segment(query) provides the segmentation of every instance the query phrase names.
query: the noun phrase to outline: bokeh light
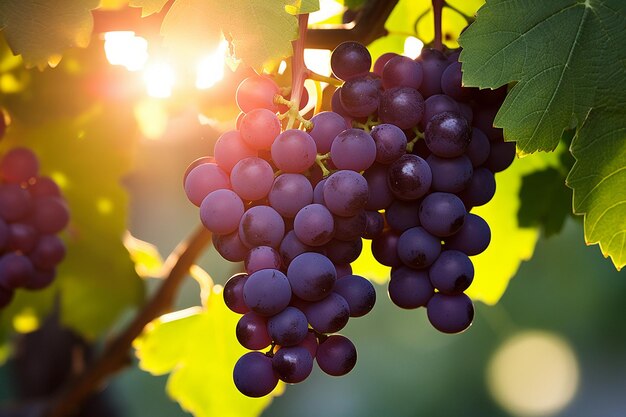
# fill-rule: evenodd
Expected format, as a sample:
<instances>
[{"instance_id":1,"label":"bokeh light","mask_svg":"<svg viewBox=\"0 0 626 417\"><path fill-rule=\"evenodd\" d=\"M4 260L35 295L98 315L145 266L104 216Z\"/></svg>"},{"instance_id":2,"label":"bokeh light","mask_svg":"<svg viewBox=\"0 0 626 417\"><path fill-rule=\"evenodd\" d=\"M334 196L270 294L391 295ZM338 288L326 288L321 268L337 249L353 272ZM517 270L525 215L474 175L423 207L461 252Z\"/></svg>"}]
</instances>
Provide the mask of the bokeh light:
<instances>
[{"instance_id":1,"label":"bokeh light","mask_svg":"<svg viewBox=\"0 0 626 417\"><path fill-rule=\"evenodd\" d=\"M489 391L499 405L514 416L527 417L540 417L553 415L564 409L574 399L579 383L579 367L577 359L570 345L561 337L552 333L541 331L527 331L514 336L501 345L492 358L487 368L487 383Z\"/></svg>"},{"instance_id":2,"label":"bokeh light","mask_svg":"<svg viewBox=\"0 0 626 417\"><path fill-rule=\"evenodd\" d=\"M202 59L197 67L196 87L199 89L208 89L223 79L226 55L226 52L228 48L228 43L225 39L221 41L216 51Z\"/></svg>"},{"instance_id":3,"label":"bokeh light","mask_svg":"<svg viewBox=\"0 0 626 417\"><path fill-rule=\"evenodd\" d=\"M405 39L404 46L404 50L403 55L413 59L417 58L421 53L424 43L416 37L410 36Z\"/></svg>"},{"instance_id":4,"label":"bokeh light","mask_svg":"<svg viewBox=\"0 0 626 417\"><path fill-rule=\"evenodd\" d=\"M143 77L146 85L148 95L157 98L166 98L171 96L172 92L172 88L176 80L174 68L168 63L163 61L158 62L153 62L149 64L144 71Z\"/></svg>"},{"instance_id":5,"label":"bokeh light","mask_svg":"<svg viewBox=\"0 0 626 417\"><path fill-rule=\"evenodd\" d=\"M108 32L104 34L104 48L107 60L110 64L123 66L130 71L139 71L144 67L148 59L148 43L146 39L135 35L134 31L116 31L114 32Z\"/></svg>"}]
</instances>

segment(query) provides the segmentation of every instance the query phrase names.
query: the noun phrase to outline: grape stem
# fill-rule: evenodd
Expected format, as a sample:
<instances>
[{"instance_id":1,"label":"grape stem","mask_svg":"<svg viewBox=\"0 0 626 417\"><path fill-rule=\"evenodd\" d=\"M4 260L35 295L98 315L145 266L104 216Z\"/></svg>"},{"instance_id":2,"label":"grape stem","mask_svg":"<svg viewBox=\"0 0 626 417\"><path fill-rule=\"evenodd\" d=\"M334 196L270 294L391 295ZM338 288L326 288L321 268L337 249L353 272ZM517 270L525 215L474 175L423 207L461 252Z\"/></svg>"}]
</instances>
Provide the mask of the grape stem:
<instances>
[{"instance_id":1,"label":"grape stem","mask_svg":"<svg viewBox=\"0 0 626 417\"><path fill-rule=\"evenodd\" d=\"M352 122L352 126L356 128L360 128L367 132L367 133L371 132L372 128L377 125L380 124L373 116L369 116L366 122L365 123L361 123L353 120Z\"/></svg>"},{"instance_id":2,"label":"grape stem","mask_svg":"<svg viewBox=\"0 0 626 417\"><path fill-rule=\"evenodd\" d=\"M315 163L319 166L322 171L323 178L324 177L325 177L331 174L331 173L326 166L325 167L324 161L330 158L330 153L325 153L327 154L318 154L316 157Z\"/></svg>"},{"instance_id":3,"label":"grape stem","mask_svg":"<svg viewBox=\"0 0 626 417\"><path fill-rule=\"evenodd\" d=\"M189 273L191 267L211 241L211 234L203 225L199 225L189 237L180 242L165 262L164 270L169 272L154 296L147 302L127 327L105 347L103 352L98 359L89 366L79 375L68 383L68 385L43 413L44 417L64 417L71 416L79 410L80 405L90 394L99 389L111 375L132 364L130 350L133 342L143 331L146 325L156 318L172 309L173 302L178 289L183 280Z\"/></svg>"},{"instance_id":4,"label":"grape stem","mask_svg":"<svg viewBox=\"0 0 626 417\"><path fill-rule=\"evenodd\" d=\"M413 150L415 145L418 141L419 140L424 138L424 134L416 127L412 129L416 136L412 140L407 143L406 149L407 153L411 153Z\"/></svg>"},{"instance_id":5,"label":"grape stem","mask_svg":"<svg viewBox=\"0 0 626 417\"><path fill-rule=\"evenodd\" d=\"M432 0L432 4L434 17L434 39L433 48L441 52L443 48L442 37L442 11L445 1L443 0Z\"/></svg>"},{"instance_id":6,"label":"grape stem","mask_svg":"<svg viewBox=\"0 0 626 417\"><path fill-rule=\"evenodd\" d=\"M343 85L343 81L340 80L335 78L322 75L314 72L309 69L306 69L306 78L315 81L323 82L327 83L336 87L339 87Z\"/></svg>"},{"instance_id":7,"label":"grape stem","mask_svg":"<svg viewBox=\"0 0 626 417\"><path fill-rule=\"evenodd\" d=\"M292 75L292 92L291 101L292 103L289 107L289 118L286 129L292 129L296 120L306 126L299 112L299 106L307 70L304 61L304 45L306 37L308 22L308 14L298 14L299 32L298 39L292 42L293 49L294 53L292 59L293 66Z\"/></svg>"}]
</instances>

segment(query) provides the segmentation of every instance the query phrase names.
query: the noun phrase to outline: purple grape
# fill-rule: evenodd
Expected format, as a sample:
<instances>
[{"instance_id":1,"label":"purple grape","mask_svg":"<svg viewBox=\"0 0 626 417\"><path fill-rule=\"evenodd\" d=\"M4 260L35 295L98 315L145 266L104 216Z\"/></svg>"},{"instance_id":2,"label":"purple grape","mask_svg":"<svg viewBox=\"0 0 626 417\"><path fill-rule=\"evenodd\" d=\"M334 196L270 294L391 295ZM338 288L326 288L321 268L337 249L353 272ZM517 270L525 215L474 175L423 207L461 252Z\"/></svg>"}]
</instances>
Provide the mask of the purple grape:
<instances>
[{"instance_id":1,"label":"purple grape","mask_svg":"<svg viewBox=\"0 0 626 417\"><path fill-rule=\"evenodd\" d=\"M335 266L337 273L337 279L342 278L349 275L352 275L352 268L350 264L343 264L339 265L335 264Z\"/></svg>"},{"instance_id":2,"label":"purple grape","mask_svg":"<svg viewBox=\"0 0 626 417\"><path fill-rule=\"evenodd\" d=\"M203 163L190 170L184 181L184 188L188 199L195 205L199 207L206 196L212 192L221 189L230 189L231 187L229 176L216 163Z\"/></svg>"},{"instance_id":3,"label":"purple grape","mask_svg":"<svg viewBox=\"0 0 626 417\"><path fill-rule=\"evenodd\" d=\"M328 177L324 186L324 200L328 209L335 215L347 217L355 215L365 207L369 193L366 179L358 173L348 170L341 170L334 173Z\"/></svg>"},{"instance_id":4,"label":"purple grape","mask_svg":"<svg viewBox=\"0 0 626 417\"><path fill-rule=\"evenodd\" d=\"M462 155L470 142L471 134L467 121L457 113L449 112L444 112L436 115L428 122L424 134L426 144L432 153L438 156L448 158L456 157Z\"/></svg>"},{"instance_id":5,"label":"purple grape","mask_svg":"<svg viewBox=\"0 0 626 417\"><path fill-rule=\"evenodd\" d=\"M35 272L35 270L29 258L24 255L13 252L9 252L0 256L0 286L9 289L13 289L22 286L31 279Z\"/></svg>"},{"instance_id":6,"label":"purple grape","mask_svg":"<svg viewBox=\"0 0 626 417\"><path fill-rule=\"evenodd\" d=\"M293 230L287 233L283 239L280 245L279 252L282 259L283 265L288 266L294 258L303 253L307 252L311 252L316 251L314 247L307 245L301 242L297 237Z\"/></svg>"},{"instance_id":7,"label":"purple grape","mask_svg":"<svg viewBox=\"0 0 626 417\"><path fill-rule=\"evenodd\" d=\"M240 126L238 126L241 137L248 146L255 150L269 150L276 137L281 133L281 124L276 114L270 110L263 108L256 108L247 113L242 117Z\"/></svg>"},{"instance_id":8,"label":"purple grape","mask_svg":"<svg viewBox=\"0 0 626 417\"><path fill-rule=\"evenodd\" d=\"M392 270L391 277L388 286L388 291L389 297L394 304L404 309L414 309L425 306L434 294L434 289L429 279L428 273L424 270L417 270L405 266Z\"/></svg>"},{"instance_id":9,"label":"purple grape","mask_svg":"<svg viewBox=\"0 0 626 417\"><path fill-rule=\"evenodd\" d=\"M316 360L321 370L332 376L342 376L350 372L355 366L357 359L357 353L354 344L347 338L341 335L331 335L318 346L316 356Z\"/></svg>"},{"instance_id":10,"label":"purple grape","mask_svg":"<svg viewBox=\"0 0 626 417\"><path fill-rule=\"evenodd\" d=\"M489 140L493 140L502 139L503 137L502 129L494 127L493 125L495 117L499 109L499 106L493 107L478 106L473 108L474 114L473 123L475 127L479 129L486 134Z\"/></svg>"},{"instance_id":11,"label":"purple grape","mask_svg":"<svg viewBox=\"0 0 626 417\"><path fill-rule=\"evenodd\" d=\"M494 174L486 168L477 168L467 186L459 195L459 196L467 207L474 207L484 205L492 199L495 193L496 185Z\"/></svg>"},{"instance_id":12,"label":"purple grape","mask_svg":"<svg viewBox=\"0 0 626 417\"><path fill-rule=\"evenodd\" d=\"M303 131L294 129L290 129L283 132L277 137L271 147L271 156L273 161L280 170L287 173L302 173L312 166L315 162L317 153L315 141L309 134Z\"/></svg>"},{"instance_id":13,"label":"purple grape","mask_svg":"<svg viewBox=\"0 0 626 417\"><path fill-rule=\"evenodd\" d=\"M416 155L406 154L390 165L388 173L388 185L394 196L402 200L415 200L426 194L430 188L432 180L432 174L429 166L425 160Z\"/></svg>"},{"instance_id":14,"label":"purple grape","mask_svg":"<svg viewBox=\"0 0 626 417\"><path fill-rule=\"evenodd\" d=\"M20 187L18 184L0 184L0 217L6 222L15 222L27 216L31 211L33 204L32 200L28 192ZM51 199L55 197L47 197Z\"/></svg>"},{"instance_id":15,"label":"purple grape","mask_svg":"<svg viewBox=\"0 0 626 417\"><path fill-rule=\"evenodd\" d=\"M363 176L367 182L368 190L368 198L365 207L368 210L381 210L387 208L392 202L394 198L389 187L387 178L388 174L388 167L385 165L374 163L369 169L364 172Z\"/></svg>"},{"instance_id":16,"label":"purple grape","mask_svg":"<svg viewBox=\"0 0 626 417\"><path fill-rule=\"evenodd\" d=\"M58 185L52 179L48 177L43 176L41 177L37 177L35 183L29 186L28 190L33 198L48 196L52 196L61 197L61 191Z\"/></svg>"},{"instance_id":17,"label":"purple grape","mask_svg":"<svg viewBox=\"0 0 626 417\"><path fill-rule=\"evenodd\" d=\"M251 350L260 350L266 348L271 344L272 340L268 334L266 318L251 311L244 314L239 320L236 326L236 337L240 344L244 347Z\"/></svg>"},{"instance_id":18,"label":"purple grape","mask_svg":"<svg viewBox=\"0 0 626 417\"><path fill-rule=\"evenodd\" d=\"M427 307L427 315L430 322L436 329L444 333L458 333L463 331L471 325L474 315L474 308L471 300L466 294L448 295L437 293L429 301Z\"/></svg>"},{"instance_id":19,"label":"purple grape","mask_svg":"<svg viewBox=\"0 0 626 417\"><path fill-rule=\"evenodd\" d=\"M360 238L349 241L343 241L334 239L325 245L325 251L326 255L333 263L337 264L352 263L360 256L363 246L361 238Z\"/></svg>"},{"instance_id":20,"label":"purple grape","mask_svg":"<svg viewBox=\"0 0 626 417\"><path fill-rule=\"evenodd\" d=\"M427 160L432 172L432 190L453 193L457 193L463 190L467 185L471 179L473 172L473 167L469 158L464 155L454 158L441 158L435 155L430 155Z\"/></svg>"},{"instance_id":21,"label":"purple grape","mask_svg":"<svg viewBox=\"0 0 626 417\"><path fill-rule=\"evenodd\" d=\"M52 270L65 258L66 252L66 247L62 240L57 235L44 235L40 237L29 256L35 268L39 270Z\"/></svg>"},{"instance_id":22,"label":"purple grape","mask_svg":"<svg viewBox=\"0 0 626 417\"><path fill-rule=\"evenodd\" d=\"M438 237L445 237L450 236L457 232L462 226L467 213L464 205L460 198L453 194L440 192L434 192L425 197L420 206L419 214L421 226L431 234Z\"/></svg>"},{"instance_id":23,"label":"purple grape","mask_svg":"<svg viewBox=\"0 0 626 417\"><path fill-rule=\"evenodd\" d=\"M56 275L56 269L51 269L49 270L35 270L34 274L30 275L28 279L23 284L23 288L30 290L40 290L49 286L53 282Z\"/></svg>"},{"instance_id":24,"label":"purple grape","mask_svg":"<svg viewBox=\"0 0 626 417\"><path fill-rule=\"evenodd\" d=\"M298 344L304 340L308 332L308 323L305 314L300 310L294 307L289 306L279 313L268 319L267 324L267 330L272 340L277 344L281 346L293 346Z\"/></svg>"},{"instance_id":25,"label":"purple grape","mask_svg":"<svg viewBox=\"0 0 626 417\"><path fill-rule=\"evenodd\" d=\"M231 172L230 177L232 188L240 197L243 200L259 200L265 198L271 189L274 179L274 173L272 168L269 163L262 159L257 157L251 157L240 160L234 167Z\"/></svg>"},{"instance_id":26,"label":"purple grape","mask_svg":"<svg viewBox=\"0 0 626 417\"><path fill-rule=\"evenodd\" d=\"M342 88L340 87L335 90L331 99L331 106L332 112L336 113L343 117L345 122L349 128L351 124L352 117L346 110L341 102L341 92ZM330 143L329 145L329 151L330 149Z\"/></svg>"},{"instance_id":27,"label":"purple grape","mask_svg":"<svg viewBox=\"0 0 626 417\"><path fill-rule=\"evenodd\" d=\"M407 139L403 131L393 124L381 124L374 127L371 132L371 137L373 138L376 148L376 162L383 164L389 164L395 161L406 153Z\"/></svg>"},{"instance_id":28,"label":"purple grape","mask_svg":"<svg viewBox=\"0 0 626 417\"><path fill-rule=\"evenodd\" d=\"M380 236L372 240L371 250L374 257L380 264L392 267L401 266L402 261L398 255L398 244L400 236L398 232L392 230L382 231Z\"/></svg>"},{"instance_id":29,"label":"purple grape","mask_svg":"<svg viewBox=\"0 0 626 417\"><path fill-rule=\"evenodd\" d=\"M453 62L443 71L441 78L441 89L443 93L459 101L468 101L472 96L472 92L473 88L467 88L462 86L462 79L461 62Z\"/></svg>"},{"instance_id":30,"label":"purple grape","mask_svg":"<svg viewBox=\"0 0 626 417\"><path fill-rule=\"evenodd\" d=\"M253 311L263 316L272 316L278 313L288 306L291 298L292 292L287 276L278 270L268 269L263 269L250 275L246 281L243 290L244 300L247 306Z\"/></svg>"},{"instance_id":31,"label":"purple grape","mask_svg":"<svg viewBox=\"0 0 626 417\"><path fill-rule=\"evenodd\" d=\"M313 357L308 349L302 346L294 346L292 347L282 347L277 351L272 360L272 364L275 371L281 380L288 383L298 383L304 381L311 373L313 366Z\"/></svg>"},{"instance_id":32,"label":"purple grape","mask_svg":"<svg viewBox=\"0 0 626 417\"><path fill-rule=\"evenodd\" d=\"M421 64L405 56L396 56L389 60L385 65L381 74L384 88L388 89L396 87L408 87L418 90L422 82L423 74Z\"/></svg>"},{"instance_id":33,"label":"purple grape","mask_svg":"<svg viewBox=\"0 0 626 417\"><path fill-rule=\"evenodd\" d=\"M453 52L450 53L447 57L448 62L451 64L458 61L461 52L461 48L459 48Z\"/></svg>"},{"instance_id":34,"label":"purple grape","mask_svg":"<svg viewBox=\"0 0 626 417\"><path fill-rule=\"evenodd\" d=\"M469 256L477 255L483 252L489 245L491 238L491 234L490 229L486 221L480 217L472 213L468 213L462 226L457 233L450 237L446 238L445 243L445 248L450 249L457 250L462 252Z\"/></svg>"},{"instance_id":35,"label":"purple grape","mask_svg":"<svg viewBox=\"0 0 626 417\"><path fill-rule=\"evenodd\" d=\"M460 251L452 250L444 250L430 268L429 273L430 280L434 287L444 294L459 294L466 290L472 283L474 275L474 268L472 263L468 256Z\"/></svg>"},{"instance_id":36,"label":"purple grape","mask_svg":"<svg viewBox=\"0 0 626 417\"><path fill-rule=\"evenodd\" d=\"M284 221L278 212L268 206L261 205L250 208L242 215L239 227L239 236L243 244L250 248L258 246L269 246L277 249L284 237L285 227Z\"/></svg>"},{"instance_id":37,"label":"purple grape","mask_svg":"<svg viewBox=\"0 0 626 417\"><path fill-rule=\"evenodd\" d=\"M374 306L376 299L376 293L374 288L370 281L358 275L349 275L337 281L335 285L334 292L342 296L348 302L350 313L350 317L360 317L365 315L371 311Z\"/></svg>"},{"instance_id":38,"label":"purple grape","mask_svg":"<svg viewBox=\"0 0 626 417\"><path fill-rule=\"evenodd\" d=\"M453 99L446 95L441 94L437 94L427 98L424 103L424 113L420 125L423 131L429 121L437 114L445 112L453 112L460 113L460 108L458 103Z\"/></svg>"},{"instance_id":39,"label":"purple grape","mask_svg":"<svg viewBox=\"0 0 626 417\"><path fill-rule=\"evenodd\" d=\"M373 67L373 72L382 77L382 73L385 65L390 60L395 57L400 56L396 53L390 52L386 53L385 53L376 59L376 60Z\"/></svg>"},{"instance_id":40,"label":"purple grape","mask_svg":"<svg viewBox=\"0 0 626 417\"><path fill-rule=\"evenodd\" d=\"M362 237L366 239L375 239L379 237L382 233L384 229L385 220L382 214L376 211L366 211L366 225L365 230Z\"/></svg>"},{"instance_id":41,"label":"purple grape","mask_svg":"<svg viewBox=\"0 0 626 417\"><path fill-rule=\"evenodd\" d=\"M349 306L346 300L335 292L329 294L326 298L310 304L306 307L305 312L308 321L313 329L320 333L334 333L342 329L348 322L350 314ZM319 356L319 348L318 353Z\"/></svg>"},{"instance_id":42,"label":"purple grape","mask_svg":"<svg viewBox=\"0 0 626 417\"><path fill-rule=\"evenodd\" d=\"M287 276L293 292L299 298L306 301L318 301L328 296L335 284L336 278L336 270L332 262L326 256L312 252L306 252L295 257L289 265L287 272Z\"/></svg>"},{"instance_id":43,"label":"purple grape","mask_svg":"<svg viewBox=\"0 0 626 417\"><path fill-rule=\"evenodd\" d=\"M481 104L488 106L492 106L494 105L499 107L504 101L507 94L507 90L508 86L506 85L501 87L494 90L488 88L480 90L476 89L472 91L475 99Z\"/></svg>"},{"instance_id":44,"label":"purple grape","mask_svg":"<svg viewBox=\"0 0 626 417\"><path fill-rule=\"evenodd\" d=\"M314 332L311 330L312 331L308 331L307 335L303 341L297 345L303 347L307 349L311 355L312 358L315 358L318 346L318 342L317 337L316 337Z\"/></svg>"},{"instance_id":45,"label":"purple grape","mask_svg":"<svg viewBox=\"0 0 626 417\"><path fill-rule=\"evenodd\" d=\"M250 250L247 255L244 262L246 273L251 274L262 269L276 269L280 270L282 266L281 256L274 248L267 246L259 246L251 249Z\"/></svg>"},{"instance_id":46,"label":"purple grape","mask_svg":"<svg viewBox=\"0 0 626 417\"><path fill-rule=\"evenodd\" d=\"M0 217L0 253L3 251L7 244L9 239L9 228L6 222Z\"/></svg>"},{"instance_id":47,"label":"purple grape","mask_svg":"<svg viewBox=\"0 0 626 417\"><path fill-rule=\"evenodd\" d=\"M8 225L9 234L8 245L8 249L12 251L18 251L24 254L26 254L32 251L38 243L39 235L36 229L32 225L25 223L13 223Z\"/></svg>"},{"instance_id":48,"label":"purple grape","mask_svg":"<svg viewBox=\"0 0 626 417\"><path fill-rule=\"evenodd\" d=\"M358 42L347 41L340 44L332 51L331 58L331 68L334 75L343 80L347 80L368 73L372 63L371 56L367 48Z\"/></svg>"},{"instance_id":49,"label":"purple grape","mask_svg":"<svg viewBox=\"0 0 626 417\"><path fill-rule=\"evenodd\" d=\"M424 48L416 61L421 63L423 72L423 81L420 87L420 91L424 97L429 97L433 95L441 93L441 77L444 71L449 64L444 54L437 50L429 48Z\"/></svg>"},{"instance_id":50,"label":"purple grape","mask_svg":"<svg viewBox=\"0 0 626 417\"><path fill-rule=\"evenodd\" d=\"M379 85L376 79L368 76L353 78L345 82L340 91L340 98L341 104L345 110L350 116L359 118L366 117L375 113L379 106L380 96Z\"/></svg>"},{"instance_id":51,"label":"purple grape","mask_svg":"<svg viewBox=\"0 0 626 417\"><path fill-rule=\"evenodd\" d=\"M0 286L0 309L4 308L10 304L14 296L14 291L13 289L9 289L2 286Z\"/></svg>"},{"instance_id":52,"label":"purple grape","mask_svg":"<svg viewBox=\"0 0 626 417\"><path fill-rule=\"evenodd\" d=\"M466 149L466 155L472 163L473 167L477 167L485 163L490 153L490 142L486 135L480 130L476 128L472 128L472 138Z\"/></svg>"},{"instance_id":53,"label":"purple grape","mask_svg":"<svg viewBox=\"0 0 626 417\"><path fill-rule=\"evenodd\" d=\"M271 206L280 214L284 217L291 218L295 217L299 210L307 205L312 203L313 199L313 188L310 182L304 175L286 173L278 176L274 181L269 192L268 199Z\"/></svg>"},{"instance_id":54,"label":"purple grape","mask_svg":"<svg viewBox=\"0 0 626 417\"><path fill-rule=\"evenodd\" d=\"M468 103L464 102L457 102L459 108L458 112L468 123L468 125L472 125L473 119L473 112L472 108Z\"/></svg>"},{"instance_id":55,"label":"purple grape","mask_svg":"<svg viewBox=\"0 0 626 417\"><path fill-rule=\"evenodd\" d=\"M491 146L489 155L484 165L484 167L495 173L503 171L509 167L514 161L516 154L516 147L515 142L505 142L502 140L495 140L490 143Z\"/></svg>"},{"instance_id":56,"label":"purple grape","mask_svg":"<svg viewBox=\"0 0 626 417\"><path fill-rule=\"evenodd\" d=\"M424 99L418 91L412 88L406 87L396 87L384 91L380 99L379 112L380 120L384 123L390 123L395 125L402 129L409 129L415 127L419 123L422 118L424 107Z\"/></svg>"},{"instance_id":57,"label":"purple grape","mask_svg":"<svg viewBox=\"0 0 626 417\"><path fill-rule=\"evenodd\" d=\"M243 288L248 276L246 273L239 273L232 276L226 283L223 290L223 298L226 305L230 310L236 313L244 314L250 311L249 307L245 304L243 296Z\"/></svg>"},{"instance_id":58,"label":"purple grape","mask_svg":"<svg viewBox=\"0 0 626 417\"><path fill-rule=\"evenodd\" d=\"M334 234L334 222L332 214L324 205L318 204L309 204L300 210L296 215L294 222L294 232L300 241L307 245L314 246L321 246L329 242L332 238Z\"/></svg>"},{"instance_id":59,"label":"purple grape","mask_svg":"<svg viewBox=\"0 0 626 417\"><path fill-rule=\"evenodd\" d=\"M39 162L35 154L29 149L21 147L17 147L10 150L5 154L0 161L0 179L7 183L11 183L18 184L26 182L37 176L39 168ZM5 116L0 115L0 119Z\"/></svg>"},{"instance_id":60,"label":"purple grape","mask_svg":"<svg viewBox=\"0 0 626 417\"><path fill-rule=\"evenodd\" d=\"M323 188L326 181L326 179L322 179L321 181L317 183L313 191L313 203L325 205L323 193Z\"/></svg>"},{"instance_id":61,"label":"purple grape","mask_svg":"<svg viewBox=\"0 0 626 417\"><path fill-rule=\"evenodd\" d=\"M213 244L217 252L225 259L231 262L243 262L249 249L244 245L239 237L238 229L230 234L220 235L213 235Z\"/></svg>"},{"instance_id":62,"label":"purple grape","mask_svg":"<svg viewBox=\"0 0 626 417\"><path fill-rule=\"evenodd\" d=\"M257 157L257 151L249 147L242 138L240 132L236 131L229 131L222 134L218 139L214 146L214 154L215 160L219 167L229 174L235 165L241 160L248 157Z\"/></svg>"},{"instance_id":63,"label":"purple grape","mask_svg":"<svg viewBox=\"0 0 626 417\"><path fill-rule=\"evenodd\" d=\"M385 212L385 218L389 227L396 231L401 233L410 228L420 226L419 215L420 201L409 201L407 202L399 200L395 200L387 209Z\"/></svg>"},{"instance_id":64,"label":"purple grape","mask_svg":"<svg viewBox=\"0 0 626 417\"><path fill-rule=\"evenodd\" d=\"M441 244L439 239L430 234L423 227L415 227L404 231L398 240L397 247L398 256L405 265L414 268L419 269L428 267L436 260L440 253L441 249Z\"/></svg>"},{"instance_id":65,"label":"purple grape","mask_svg":"<svg viewBox=\"0 0 626 417\"><path fill-rule=\"evenodd\" d=\"M258 108L263 108L275 112L278 110L278 105L274 103L274 96L280 92L277 84L270 78L258 75L254 75L243 80L237 88L236 97L237 104L242 111L246 113Z\"/></svg>"},{"instance_id":66,"label":"purple grape","mask_svg":"<svg viewBox=\"0 0 626 417\"><path fill-rule=\"evenodd\" d=\"M365 211L360 211L357 215L348 217L334 216L334 239L345 241L349 241L357 239L361 237L365 231L367 220Z\"/></svg>"},{"instance_id":67,"label":"purple grape","mask_svg":"<svg viewBox=\"0 0 626 417\"><path fill-rule=\"evenodd\" d=\"M249 397L262 397L269 394L276 386L278 382L278 377L272 366L272 359L259 352L249 352L242 356L235 365L233 372L233 378L236 388L243 394Z\"/></svg>"},{"instance_id":68,"label":"purple grape","mask_svg":"<svg viewBox=\"0 0 626 417\"><path fill-rule=\"evenodd\" d=\"M200 208L200 218L203 224L207 229L216 234L229 234L233 232L238 228L244 212L244 205L240 197L232 190L221 189L212 192L203 199Z\"/></svg>"},{"instance_id":69,"label":"purple grape","mask_svg":"<svg viewBox=\"0 0 626 417\"><path fill-rule=\"evenodd\" d=\"M325 111L317 114L310 120L313 124L313 128L309 133L316 143L317 153L322 154L328 153L335 137L345 130L350 128L342 115L334 112Z\"/></svg>"},{"instance_id":70,"label":"purple grape","mask_svg":"<svg viewBox=\"0 0 626 417\"><path fill-rule=\"evenodd\" d=\"M338 169L345 170L350 170L358 172L368 169L373 163L376 158L377 150L374 140L367 132L359 129L347 129L342 132L336 137L332 143L330 154L333 163Z\"/></svg>"}]
</instances>

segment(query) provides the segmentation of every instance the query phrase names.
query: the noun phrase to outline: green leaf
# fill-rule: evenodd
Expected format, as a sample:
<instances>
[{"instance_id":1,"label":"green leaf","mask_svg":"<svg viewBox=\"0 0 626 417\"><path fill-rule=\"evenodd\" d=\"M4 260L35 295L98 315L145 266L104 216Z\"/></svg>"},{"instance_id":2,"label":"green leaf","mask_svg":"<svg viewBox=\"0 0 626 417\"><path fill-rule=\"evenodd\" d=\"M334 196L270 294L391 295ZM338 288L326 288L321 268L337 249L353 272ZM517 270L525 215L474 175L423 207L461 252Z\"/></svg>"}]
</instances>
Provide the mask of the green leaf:
<instances>
[{"instance_id":1,"label":"green leaf","mask_svg":"<svg viewBox=\"0 0 626 417\"><path fill-rule=\"evenodd\" d=\"M135 266L135 270L139 276L143 278L154 277L160 277L163 266L163 260L156 246L142 240L138 239L127 232L124 237L123 241L124 245L128 251Z\"/></svg>"},{"instance_id":2,"label":"green leaf","mask_svg":"<svg viewBox=\"0 0 626 417\"><path fill-rule=\"evenodd\" d=\"M156 13L159 13L168 2L168 0L129 0L129 7L138 7L142 8L142 17L146 17Z\"/></svg>"},{"instance_id":3,"label":"green leaf","mask_svg":"<svg viewBox=\"0 0 626 417\"><path fill-rule=\"evenodd\" d=\"M565 185L565 176L563 171L550 167L543 170L534 172L523 177L520 193L521 204L518 214L518 219L520 227L541 227L544 233L548 237L560 232L571 209L571 193Z\"/></svg>"},{"instance_id":4,"label":"green leaf","mask_svg":"<svg viewBox=\"0 0 626 417\"><path fill-rule=\"evenodd\" d=\"M573 141L570 151L577 160L567 178L567 185L574 190L574 213L584 215L584 228L586 244L599 244L604 257L610 257L618 270L626 265L626 124L626 113L623 108L616 110L608 108L592 110L583 123Z\"/></svg>"},{"instance_id":5,"label":"green leaf","mask_svg":"<svg viewBox=\"0 0 626 417\"><path fill-rule=\"evenodd\" d=\"M518 82L510 92L495 120L495 125L504 128L506 140L516 140L519 149L526 153L556 148L563 130L583 120L590 109L618 103L624 104L626 97L625 68L626 52L622 46L626 43L626 2L619 0L492 0L479 10L476 21L461 35L460 42L464 49L460 58L463 63L463 81L466 85L495 88L514 81Z\"/></svg>"},{"instance_id":6,"label":"green leaf","mask_svg":"<svg viewBox=\"0 0 626 417\"><path fill-rule=\"evenodd\" d=\"M57 65L66 49L73 47L88 47L94 22L90 11L98 6L100 0L63 0L51 1L29 0L1 0L0 5L0 27L4 31L4 35L14 54L21 54L27 66L36 66L43 70L48 64L53 67Z\"/></svg>"},{"instance_id":7,"label":"green leaf","mask_svg":"<svg viewBox=\"0 0 626 417\"><path fill-rule=\"evenodd\" d=\"M156 375L170 373L166 388L169 395L180 403L181 407L197 417L256 417L271 403L273 396L282 394L285 385L281 383L270 396L256 399L246 397L238 392L234 384L232 374L235 363L247 350L240 345L235 336L235 327L240 316L227 309L223 300L222 293L215 287L208 299L206 308L193 308L163 316L146 327L147 331L134 342L140 368Z\"/></svg>"},{"instance_id":8,"label":"green leaf","mask_svg":"<svg viewBox=\"0 0 626 417\"><path fill-rule=\"evenodd\" d=\"M319 0L291 0L289 5L285 6L287 11L291 14L295 15L300 14L306 14L315 12L319 10L320 8Z\"/></svg>"}]
</instances>

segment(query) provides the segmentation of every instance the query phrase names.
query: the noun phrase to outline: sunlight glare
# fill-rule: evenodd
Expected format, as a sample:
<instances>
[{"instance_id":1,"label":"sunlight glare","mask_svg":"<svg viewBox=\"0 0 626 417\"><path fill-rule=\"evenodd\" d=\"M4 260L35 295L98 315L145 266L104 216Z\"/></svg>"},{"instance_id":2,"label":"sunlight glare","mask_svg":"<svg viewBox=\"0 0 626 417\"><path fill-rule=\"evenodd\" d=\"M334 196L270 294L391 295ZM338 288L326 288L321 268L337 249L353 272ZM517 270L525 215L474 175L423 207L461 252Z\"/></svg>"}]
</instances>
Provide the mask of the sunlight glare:
<instances>
[{"instance_id":1,"label":"sunlight glare","mask_svg":"<svg viewBox=\"0 0 626 417\"><path fill-rule=\"evenodd\" d=\"M326 76L330 76L332 72L330 62L331 51L326 49L304 49L304 61L307 68L316 73Z\"/></svg>"},{"instance_id":2,"label":"sunlight glare","mask_svg":"<svg viewBox=\"0 0 626 417\"><path fill-rule=\"evenodd\" d=\"M147 90L149 96L157 98L166 98L171 96L172 92L172 88L175 82L175 74L172 66L165 62L155 62L148 65L145 70L143 75Z\"/></svg>"},{"instance_id":3,"label":"sunlight glare","mask_svg":"<svg viewBox=\"0 0 626 417\"><path fill-rule=\"evenodd\" d=\"M320 7L318 11L309 14L309 24L312 25L326 20L344 11L344 5L334 0L320 0L319 5Z\"/></svg>"},{"instance_id":4,"label":"sunlight glare","mask_svg":"<svg viewBox=\"0 0 626 417\"><path fill-rule=\"evenodd\" d=\"M143 68L148 58L148 43L146 39L142 37L136 36L134 32L130 31L116 31L114 32L108 32L104 34L104 48L107 60L110 64L123 66L130 71L137 71Z\"/></svg>"},{"instance_id":5,"label":"sunlight glare","mask_svg":"<svg viewBox=\"0 0 626 417\"><path fill-rule=\"evenodd\" d=\"M210 88L224 78L224 69L228 44L227 40L222 40L219 45L216 51L201 60L197 67L196 87L201 90Z\"/></svg>"},{"instance_id":6,"label":"sunlight glare","mask_svg":"<svg viewBox=\"0 0 626 417\"><path fill-rule=\"evenodd\" d=\"M403 55L413 59L417 58L421 53L421 51L424 45L422 41L415 37L410 36L406 38L404 45L404 50Z\"/></svg>"}]
</instances>

